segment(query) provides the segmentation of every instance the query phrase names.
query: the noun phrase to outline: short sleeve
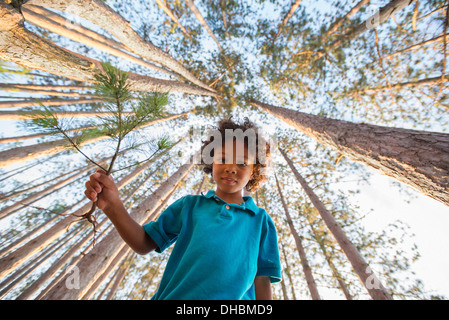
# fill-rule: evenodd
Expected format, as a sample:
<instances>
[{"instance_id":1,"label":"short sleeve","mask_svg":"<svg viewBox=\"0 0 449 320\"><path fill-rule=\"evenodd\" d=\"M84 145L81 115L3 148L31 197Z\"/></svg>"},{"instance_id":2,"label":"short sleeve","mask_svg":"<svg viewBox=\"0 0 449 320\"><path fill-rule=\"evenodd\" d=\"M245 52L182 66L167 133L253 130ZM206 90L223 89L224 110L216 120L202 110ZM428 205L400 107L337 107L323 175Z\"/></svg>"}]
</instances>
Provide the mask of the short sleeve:
<instances>
[{"instance_id":1,"label":"short sleeve","mask_svg":"<svg viewBox=\"0 0 449 320\"><path fill-rule=\"evenodd\" d=\"M262 227L262 231L259 252L257 270L256 276L266 276L270 277L270 282L275 283L281 281L281 268L276 229L274 224L272 220L266 212L266 219Z\"/></svg>"},{"instance_id":2,"label":"short sleeve","mask_svg":"<svg viewBox=\"0 0 449 320\"><path fill-rule=\"evenodd\" d=\"M157 219L157 220L149 222L148 224L142 225L145 231L158 246L155 252L161 253L167 248L171 246L176 240L181 229L182 223L181 213L184 203L185 197L182 197L174 202L163 211Z\"/></svg>"}]
</instances>

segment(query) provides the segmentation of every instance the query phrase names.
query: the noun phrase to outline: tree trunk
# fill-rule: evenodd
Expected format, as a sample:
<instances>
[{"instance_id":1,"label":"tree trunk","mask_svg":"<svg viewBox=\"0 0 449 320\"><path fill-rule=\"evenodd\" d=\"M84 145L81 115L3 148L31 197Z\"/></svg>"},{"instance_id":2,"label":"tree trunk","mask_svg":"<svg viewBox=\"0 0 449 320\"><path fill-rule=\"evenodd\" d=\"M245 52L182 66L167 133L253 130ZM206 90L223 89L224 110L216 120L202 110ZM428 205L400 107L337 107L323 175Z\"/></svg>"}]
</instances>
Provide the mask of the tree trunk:
<instances>
[{"instance_id":1,"label":"tree trunk","mask_svg":"<svg viewBox=\"0 0 449 320\"><path fill-rule=\"evenodd\" d=\"M93 228L82 238L83 239L78 240L74 246L73 246L53 263L49 269L39 276L39 278L26 288L17 298L17 300L22 300L29 299L31 295L38 291L43 284L48 280L52 278L57 271L72 258L75 254L79 252L82 247L95 236ZM134 194L134 193L138 191L143 184L142 182L131 192L127 196L123 201L123 202L128 209L130 205L128 202ZM44 296L46 292L50 290L57 281L55 278L44 290L42 290L39 296ZM106 216L104 219L99 222L97 229L101 229L108 220ZM126 185L131 181L128 174L127 178L120 181L120 185ZM145 180L146 181L149 177L153 176L156 171L157 170L153 170L148 176ZM137 174L143 170L139 166L139 170L135 170L133 174ZM73 261L71 264L75 264L77 262ZM77 257L76 261L80 260Z\"/></svg>"},{"instance_id":2,"label":"tree trunk","mask_svg":"<svg viewBox=\"0 0 449 320\"><path fill-rule=\"evenodd\" d=\"M190 39L192 39L191 35L190 35L184 27L174 15L163 0L156 0L156 1L159 6L170 18L172 20L176 23L184 34L184 35Z\"/></svg>"},{"instance_id":3,"label":"tree trunk","mask_svg":"<svg viewBox=\"0 0 449 320\"><path fill-rule=\"evenodd\" d=\"M19 147L0 152L0 168L19 163L31 160L45 155L49 155L57 153L67 149L68 146L70 146L69 142L65 139L61 139L56 141L46 142L42 143L28 146ZM182 116L186 116L188 113L183 113L154 120L140 127L136 128L137 129L155 124L159 122L166 121L178 118ZM109 138L108 136L102 136L90 139L86 139L83 143L84 144L96 142ZM0 113L0 120L1 118L1 111Z\"/></svg>"},{"instance_id":4,"label":"tree trunk","mask_svg":"<svg viewBox=\"0 0 449 320\"><path fill-rule=\"evenodd\" d=\"M22 208L26 208L28 205L45 196L48 195L64 186L79 176L94 168L94 165L92 164L76 172L72 175L67 178L50 185L46 188L31 195L19 201L16 201L15 203L0 210L0 220L10 215L10 214L19 210ZM55 180L60 177L58 177L53 180Z\"/></svg>"},{"instance_id":5,"label":"tree trunk","mask_svg":"<svg viewBox=\"0 0 449 320\"><path fill-rule=\"evenodd\" d=\"M103 44L115 47L124 51L130 51L130 49L122 43L115 40L113 38L107 37L81 25L77 23L71 23L64 17L54 12L55 11L48 10L43 7L36 6L30 5L26 5L25 8L32 8L33 11L42 15L49 19L55 23L62 25L70 24L70 28L75 31L103 43Z\"/></svg>"},{"instance_id":6,"label":"tree trunk","mask_svg":"<svg viewBox=\"0 0 449 320\"><path fill-rule=\"evenodd\" d=\"M107 44L107 39L105 38L101 41L89 37L70 28L65 27L65 25L57 23L38 13L40 7L32 6L27 6L22 8L23 13L26 21L60 35L68 38L74 41L93 47L120 58L124 59L142 66L148 68L174 76L176 78L178 75L172 72L136 57L117 48Z\"/></svg>"},{"instance_id":7,"label":"tree trunk","mask_svg":"<svg viewBox=\"0 0 449 320\"><path fill-rule=\"evenodd\" d=\"M358 124L345 121L326 118L257 102L250 102L255 106L260 107L313 138L323 145L333 148L349 158L378 170L383 174L392 177L422 193L449 206L449 182L447 178L449 173L449 134L385 127L367 124Z\"/></svg>"},{"instance_id":8,"label":"tree trunk","mask_svg":"<svg viewBox=\"0 0 449 320\"><path fill-rule=\"evenodd\" d=\"M0 144L16 142L31 139L40 138L45 137L51 135L51 133L38 133L40 134L36 134L21 136L16 136L12 137L0 138ZM66 130L66 132L75 132L84 130L89 129L94 129L98 127L96 126L84 126L86 127L82 127Z\"/></svg>"},{"instance_id":9,"label":"tree trunk","mask_svg":"<svg viewBox=\"0 0 449 320\"><path fill-rule=\"evenodd\" d=\"M102 72L102 68L100 62L69 51L56 45L24 28L23 17L14 8L0 1L0 23L2 27L0 34L0 58L7 61L11 61L27 68L40 70L83 82L96 82L94 75ZM215 92L176 81L158 79L133 73L129 73L128 81L130 90L136 91L153 92L182 92L190 94L195 94L211 96L218 96ZM112 24L116 25L118 23L114 22Z\"/></svg>"},{"instance_id":10,"label":"tree trunk","mask_svg":"<svg viewBox=\"0 0 449 320\"><path fill-rule=\"evenodd\" d=\"M443 41L446 37L446 42L449 35L447 34L445 35L441 35L422 42L416 44L390 54L383 57L385 59L390 58L407 51L416 50L428 44L430 44L436 42Z\"/></svg>"},{"instance_id":11,"label":"tree trunk","mask_svg":"<svg viewBox=\"0 0 449 320\"><path fill-rule=\"evenodd\" d=\"M437 76L439 77L435 77L427 78L415 81L406 82L387 85L380 86L368 88L363 89L351 92L349 93L374 93L387 89L399 89L429 85L436 84L440 84L442 80L443 80L441 76ZM449 76L445 76L444 78L444 82L448 82L449 80Z\"/></svg>"},{"instance_id":12,"label":"tree trunk","mask_svg":"<svg viewBox=\"0 0 449 320\"><path fill-rule=\"evenodd\" d=\"M370 2L370 0L360 0L348 13L342 17L338 19L333 23L331 25L328 30L327 30L323 36L323 38L325 38L334 33L339 29L344 22L355 14L364 6Z\"/></svg>"},{"instance_id":13,"label":"tree trunk","mask_svg":"<svg viewBox=\"0 0 449 320\"><path fill-rule=\"evenodd\" d=\"M197 19L216 43L220 51L223 52L223 50L218 40L215 36L213 32L206 21L197 8L192 0L184 0L189 8L193 13Z\"/></svg>"},{"instance_id":14,"label":"tree trunk","mask_svg":"<svg viewBox=\"0 0 449 320\"><path fill-rule=\"evenodd\" d=\"M288 157L283 150L279 149L281 153L293 172L295 176L315 207L340 246L344 252L358 276L372 298L376 300L393 300L390 294L371 270L368 264L357 249L347 237L344 231L329 211L325 207L323 203L319 200L317 196L309 186L305 180L299 173L294 166L292 162Z\"/></svg>"},{"instance_id":15,"label":"tree trunk","mask_svg":"<svg viewBox=\"0 0 449 320\"><path fill-rule=\"evenodd\" d=\"M37 99L18 101L0 101L0 109L7 108L16 108L23 107L38 106L41 104L48 106L55 106L68 105L81 104L100 103L105 100L99 99L59 99Z\"/></svg>"},{"instance_id":16,"label":"tree trunk","mask_svg":"<svg viewBox=\"0 0 449 320\"><path fill-rule=\"evenodd\" d=\"M318 234L318 233L314 227L312 222L309 217L308 219L308 223L317 242L318 243L321 250L325 259L329 266L332 272L333 277L335 278L340 288L345 296L347 300L352 300L352 297L343 278L337 268L334 264L331 257L330 257L325 245L324 246L323 240L324 240L322 236Z\"/></svg>"},{"instance_id":17,"label":"tree trunk","mask_svg":"<svg viewBox=\"0 0 449 320\"><path fill-rule=\"evenodd\" d=\"M74 85L42 85L32 84L12 83L7 83L3 84L0 84L0 89L3 90L7 90L20 91L29 92L26 90L35 90L39 91L52 90L93 90L94 88L90 86Z\"/></svg>"},{"instance_id":18,"label":"tree trunk","mask_svg":"<svg viewBox=\"0 0 449 320\"><path fill-rule=\"evenodd\" d=\"M337 40L330 44L326 51L332 51L336 49L342 45L344 41L348 41L357 37L363 33L380 25L387 21L389 18L415 1L416 0L393 0L383 7L379 9L378 14L375 15L369 18L358 26L348 34L340 36Z\"/></svg>"},{"instance_id":19,"label":"tree trunk","mask_svg":"<svg viewBox=\"0 0 449 320\"><path fill-rule=\"evenodd\" d=\"M5 295L11 290L20 282L40 265L50 258L66 244L70 240L77 235L82 231L82 227L78 227L76 231L71 233L68 237L59 242L54 243L40 252L39 256L27 261L27 264L22 267L14 272L11 276L4 280L0 285L1 290L0 295L0 299Z\"/></svg>"},{"instance_id":20,"label":"tree trunk","mask_svg":"<svg viewBox=\"0 0 449 320\"><path fill-rule=\"evenodd\" d=\"M41 234L13 252L0 260L0 278L1 278L8 274L19 265L41 250L41 249L60 236L66 229L66 227L79 220L79 217L91 209L92 203L89 202L70 214L65 218L60 220L54 225ZM118 189L120 190L138 176L161 156L157 156L152 160L145 163L135 169L116 183Z\"/></svg>"},{"instance_id":21,"label":"tree trunk","mask_svg":"<svg viewBox=\"0 0 449 320\"><path fill-rule=\"evenodd\" d=\"M83 111L54 111L53 114L58 118L67 118L98 117L96 116L103 117L107 117L115 115L110 112ZM35 115L35 111L22 111L0 111L0 120L29 120L31 116ZM135 113L131 113L124 112L123 115L132 115Z\"/></svg>"},{"instance_id":22,"label":"tree trunk","mask_svg":"<svg viewBox=\"0 0 449 320\"><path fill-rule=\"evenodd\" d=\"M283 270L286 275L288 278L290 283L290 287L292 294L292 300L297 300L296 295L294 288L294 282L291 274L290 267L288 260L287 254L285 251L285 247L283 243L280 243L282 254L283 252L283 256L285 264L285 269ZM284 296L286 296L288 300L288 298L286 290L285 289ZM284 284L285 286L285 281L282 281Z\"/></svg>"},{"instance_id":23,"label":"tree trunk","mask_svg":"<svg viewBox=\"0 0 449 320\"><path fill-rule=\"evenodd\" d=\"M289 20L297 9L302 1L303 0L295 0L295 2L291 5L290 9L284 17L282 22L281 23L278 27L278 31L273 40L273 43L282 31L283 27L287 24Z\"/></svg>"},{"instance_id":24,"label":"tree trunk","mask_svg":"<svg viewBox=\"0 0 449 320\"><path fill-rule=\"evenodd\" d=\"M301 239L296 230L294 226L286 203L281 190L276 174L275 175L276 183L278 191L283 208L286 215L288 224L295 241L305 276L308 287L313 300L319 300L321 299L319 295L317 287L308 261Z\"/></svg>"},{"instance_id":25,"label":"tree trunk","mask_svg":"<svg viewBox=\"0 0 449 320\"><path fill-rule=\"evenodd\" d=\"M73 10L77 15L103 28L129 48L133 52L142 57L160 64L183 76L186 79L204 89L215 96L215 91L200 81L183 66L168 54L164 52L150 42L147 42L138 35L131 27L130 23L125 20L102 1L96 0L77 0L71 1L49 0L28 0L26 5L31 5L40 6L61 11Z\"/></svg>"},{"instance_id":26,"label":"tree trunk","mask_svg":"<svg viewBox=\"0 0 449 320\"><path fill-rule=\"evenodd\" d=\"M59 90L64 90L91 89L93 88L78 86L66 86L68 87L61 86L54 86L48 85L50 86L40 85L24 85L12 83L8 84L0 84L0 90L4 91L23 92L46 95L47 96L55 96L72 97L76 97L80 98L89 97L96 98L95 94L89 93L81 93L73 91L67 92L68 91L56 91L52 90L52 87L56 87Z\"/></svg>"},{"instance_id":27,"label":"tree trunk","mask_svg":"<svg viewBox=\"0 0 449 320\"><path fill-rule=\"evenodd\" d=\"M45 300L69 300L82 298L89 289L90 285L94 283L124 246L124 242L116 230L114 229L99 242L92 251L82 258L76 266L80 273L79 284L79 288L67 289L66 284L70 275L66 275L42 298ZM180 181L181 181L194 165L192 158L190 161L182 166L153 193L133 210L130 213L131 217L139 224L145 221L147 215L158 206L176 185Z\"/></svg>"}]
</instances>

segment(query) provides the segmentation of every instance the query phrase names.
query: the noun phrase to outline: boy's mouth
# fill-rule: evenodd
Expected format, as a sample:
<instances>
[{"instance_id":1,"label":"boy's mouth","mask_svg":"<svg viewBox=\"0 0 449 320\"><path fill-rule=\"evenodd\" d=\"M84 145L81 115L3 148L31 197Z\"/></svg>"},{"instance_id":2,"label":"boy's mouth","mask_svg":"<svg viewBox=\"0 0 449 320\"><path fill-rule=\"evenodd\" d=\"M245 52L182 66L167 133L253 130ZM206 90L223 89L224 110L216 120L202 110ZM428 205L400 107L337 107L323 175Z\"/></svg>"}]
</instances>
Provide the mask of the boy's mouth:
<instances>
[{"instance_id":1,"label":"boy's mouth","mask_svg":"<svg viewBox=\"0 0 449 320\"><path fill-rule=\"evenodd\" d=\"M224 177L220 179L222 179L225 183L231 184L235 182L236 182L236 180L232 178Z\"/></svg>"}]
</instances>

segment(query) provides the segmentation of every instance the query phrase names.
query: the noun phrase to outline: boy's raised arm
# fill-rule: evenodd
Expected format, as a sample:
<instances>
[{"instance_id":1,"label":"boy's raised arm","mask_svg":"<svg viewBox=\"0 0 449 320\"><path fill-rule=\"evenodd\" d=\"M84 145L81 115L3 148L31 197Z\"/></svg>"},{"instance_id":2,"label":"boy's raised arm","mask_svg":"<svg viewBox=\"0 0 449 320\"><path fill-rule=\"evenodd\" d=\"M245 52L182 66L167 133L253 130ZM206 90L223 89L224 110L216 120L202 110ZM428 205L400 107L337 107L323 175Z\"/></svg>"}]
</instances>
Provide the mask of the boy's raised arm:
<instances>
[{"instance_id":1,"label":"boy's raised arm","mask_svg":"<svg viewBox=\"0 0 449 320\"><path fill-rule=\"evenodd\" d=\"M97 207L105 213L114 225L122 238L137 254L146 254L156 249L157 245L146 232L142 226L140 225L130 216L119 197L119 191L111 176L107 176L103 170L98 170L97 172L90 176L90 180L86 184L85 196L92 201L97 201Z\"/></svg>"}]
</instances>

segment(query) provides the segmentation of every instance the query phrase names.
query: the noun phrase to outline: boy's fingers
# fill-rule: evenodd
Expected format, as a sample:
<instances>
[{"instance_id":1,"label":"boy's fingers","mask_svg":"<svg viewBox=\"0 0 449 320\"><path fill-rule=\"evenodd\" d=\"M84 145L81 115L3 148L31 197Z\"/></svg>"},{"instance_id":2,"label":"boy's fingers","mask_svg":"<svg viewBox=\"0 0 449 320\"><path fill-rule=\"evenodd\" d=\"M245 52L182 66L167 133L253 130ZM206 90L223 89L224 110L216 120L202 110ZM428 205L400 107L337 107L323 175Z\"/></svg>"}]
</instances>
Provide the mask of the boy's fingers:
<instances>
[{"instance_id":1,"label":"boy's fingers","mask_svg":"<svg viewBox=\"0 0 449 320\"><path fill-rule=\"evenodd\" d=\"M90 177L92 177L98 182L101 184L102 184L107 187L111 187L115 184L114 183L112 176L109 175L109 176L106 175L103 170L99 170Z\"/></svg>"}]
</instances>

